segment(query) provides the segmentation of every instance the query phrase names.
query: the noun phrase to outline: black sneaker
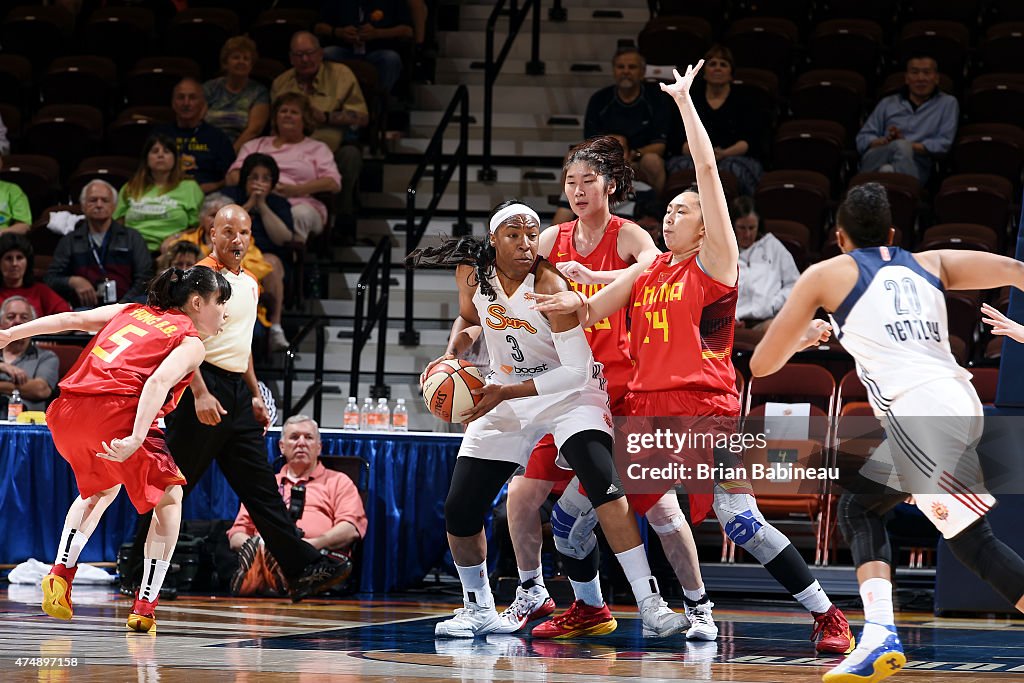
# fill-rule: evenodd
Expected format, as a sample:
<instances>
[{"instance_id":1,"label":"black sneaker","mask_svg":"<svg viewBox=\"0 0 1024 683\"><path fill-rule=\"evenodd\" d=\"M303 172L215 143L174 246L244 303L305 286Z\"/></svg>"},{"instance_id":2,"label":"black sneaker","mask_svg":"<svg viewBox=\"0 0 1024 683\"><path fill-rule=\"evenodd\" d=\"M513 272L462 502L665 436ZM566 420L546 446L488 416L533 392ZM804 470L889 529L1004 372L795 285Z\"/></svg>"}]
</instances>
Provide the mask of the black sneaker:
<instances>
[{"instance_id":1,"label":"black sneaker","mask_svg":"<svg viewBox=\"0 0 1024 683\"><path fill-rule=\"evenodd\" d=\"M301 575L296 580L292 581L289 590L289 594L293 602L298 602L306 597L326 590L346 580L352 572L352 562L347 559L341 562L328 556L322 556L319 560L307 566Z\"/></svg>"}]
</instances>

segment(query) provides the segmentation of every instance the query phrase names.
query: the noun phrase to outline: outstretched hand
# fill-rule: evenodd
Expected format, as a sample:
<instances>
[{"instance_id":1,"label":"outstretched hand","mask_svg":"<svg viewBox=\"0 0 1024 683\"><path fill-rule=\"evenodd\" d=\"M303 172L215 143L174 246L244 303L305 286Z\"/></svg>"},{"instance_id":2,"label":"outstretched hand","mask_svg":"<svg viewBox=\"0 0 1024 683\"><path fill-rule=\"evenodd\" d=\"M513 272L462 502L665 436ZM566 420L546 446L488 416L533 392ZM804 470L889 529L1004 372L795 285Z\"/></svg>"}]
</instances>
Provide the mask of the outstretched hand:
<instances>
[{"instance_id":1,"label":"outstretched hand","mask_svg":"<svg viewBox=\"0 0 1024 683\"><path fill-rule=\"evenodd\" d=\"M983 304L981 309L983 314L982 322L992 326L992 334L998 336L1008 336L1016 341L1024 343L1024 326L1014 321L993 307L988 304Z\"/></svg>"},{"instance_id":2,"label":"outstretched hand","mask_svg":"<svg viewBox=\"0 0 1024 683\"><path fill-rule=\"evenodd\" d=\"M534 292L528 292L524 294L524 298L535 302L530 308L544 313L565 314L574 313L584 306L584 299L573 291L564 291L551 294L545 294Z\"/></svg>"},{"instance_id":3,"label":"outstretched hand","mask_svg":"<svg viewBox=\"0 0 1024 683\"><path fill-rule=\"evenodd\" d=\"M111 440L109 444L105 441L102 442L104 452L97 452L95 456L115 462L123 462L133 455L143 442L142 438L130 435L124 438L115 438Z\"/></svg>"},{"instance_id":4,"label":"outstretched hand","mask_svg":"<svg viewBox=\"0 0 1024 683\"><path fill-rule=\"evenodd\" d=\"M678 101L687 96L694 79L703 65L704 60L700 59L695 66L691 65L687 67L685 75L681 76L677 70L673 68L673 74L676 79L674 83L670 84L661 83L660 86L662 91L668 94Z\"/></svg>"}]
</instances>

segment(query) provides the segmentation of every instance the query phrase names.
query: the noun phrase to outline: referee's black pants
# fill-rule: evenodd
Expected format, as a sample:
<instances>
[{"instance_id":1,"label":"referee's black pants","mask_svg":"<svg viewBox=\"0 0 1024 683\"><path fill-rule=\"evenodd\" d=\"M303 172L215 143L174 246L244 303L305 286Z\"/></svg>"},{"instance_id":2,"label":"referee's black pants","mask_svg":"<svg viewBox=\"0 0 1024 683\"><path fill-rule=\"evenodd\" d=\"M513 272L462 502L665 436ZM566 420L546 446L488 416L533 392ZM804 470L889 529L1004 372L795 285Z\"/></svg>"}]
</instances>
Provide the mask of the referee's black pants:
<instances>
[{"instance_id":1,"label":"referee's black pants","mask_svg":"<svg viewBox=\"0 0 1024 683\"><path fill-rule=\"evenodd\" d=\"M320 559L319 551L301 539L284 503L268 459L262 425L257 422L252 412L252 396L241 374L228 372L208 363L202 363L200 371L208 389L227 412L216 427L202 424L196 414L194 396L190 388L185 391L177 408L166 417L166 441L171 454L187 481L183 495L188 495L214 460L248 511L263 541L288 578L298 578L306 566ZM152 512L139 518L132 550L132 566L140 566Z\"/></svg>"}]
</instances>

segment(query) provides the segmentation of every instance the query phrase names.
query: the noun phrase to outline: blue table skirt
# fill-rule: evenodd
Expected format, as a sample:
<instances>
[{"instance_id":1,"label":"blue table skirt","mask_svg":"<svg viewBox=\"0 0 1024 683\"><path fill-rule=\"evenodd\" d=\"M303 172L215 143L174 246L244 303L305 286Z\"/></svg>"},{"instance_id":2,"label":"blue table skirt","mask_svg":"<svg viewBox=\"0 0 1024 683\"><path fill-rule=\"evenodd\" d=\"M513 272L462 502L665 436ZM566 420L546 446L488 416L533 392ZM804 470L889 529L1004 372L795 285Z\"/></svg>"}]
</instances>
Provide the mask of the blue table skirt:
<instances>
[{"instance_id":1,"label":"blue table skirt","mask_svg":"<svg viewBox=\"0 0 1024 683\"><path fill-rule=\"evenodd\" d=\"M461 438L457 435L425 434L349 433L327 429L322 432L324 455L357 455L369 461L368 510L369 523L362 554L361 591L384 592L416 584L440 561L447 549L443 506ZM70 467L56 452L49 431L41 426L0 424L0 564L18 563L32 557L48 563L53 559L67 509L78 493ZM109 509L81 555L82 562L115 561L118 547L133 531L137 514L123 493ZM238 512L239 500L214 464L184 504L184 519L233 519ZM277 458L278 430L267 434L268 459Z\"/></svg>"}]
</instances>

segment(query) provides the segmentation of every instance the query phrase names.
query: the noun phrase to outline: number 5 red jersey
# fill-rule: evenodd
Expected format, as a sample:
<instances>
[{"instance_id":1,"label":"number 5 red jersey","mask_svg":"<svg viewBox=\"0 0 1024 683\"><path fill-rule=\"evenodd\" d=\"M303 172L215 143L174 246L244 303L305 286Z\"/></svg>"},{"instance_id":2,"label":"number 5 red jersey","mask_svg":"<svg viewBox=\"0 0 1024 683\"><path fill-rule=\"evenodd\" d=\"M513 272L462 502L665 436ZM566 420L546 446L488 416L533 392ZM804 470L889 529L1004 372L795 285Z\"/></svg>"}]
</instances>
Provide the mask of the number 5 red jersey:
<instances>
[{"instance_id":1,"label":"number 5 red jersey","mask_svg":"<svg viewBox=\"0 0 1024 683\"><path fill-rule=\"evenodd\" d=\"M175 310L164 311L141 305L130 305L112 318L94 338L59 385L62 393L87 396L112 395L139 397L146 381L156 370L167 356L187 337L200 337L188 315ZM158 416L162 417L173 409L192 377L191 373L178 383L170 393Z\"/></svg>"}]
</instances>

